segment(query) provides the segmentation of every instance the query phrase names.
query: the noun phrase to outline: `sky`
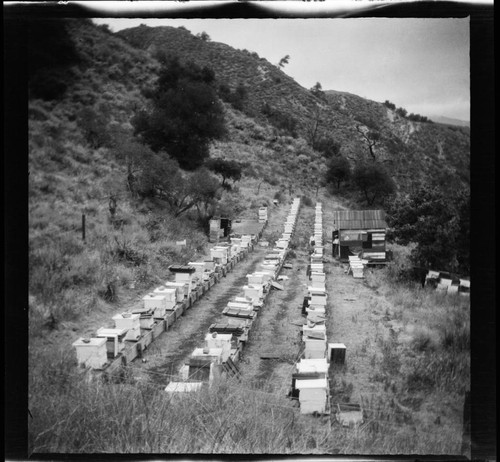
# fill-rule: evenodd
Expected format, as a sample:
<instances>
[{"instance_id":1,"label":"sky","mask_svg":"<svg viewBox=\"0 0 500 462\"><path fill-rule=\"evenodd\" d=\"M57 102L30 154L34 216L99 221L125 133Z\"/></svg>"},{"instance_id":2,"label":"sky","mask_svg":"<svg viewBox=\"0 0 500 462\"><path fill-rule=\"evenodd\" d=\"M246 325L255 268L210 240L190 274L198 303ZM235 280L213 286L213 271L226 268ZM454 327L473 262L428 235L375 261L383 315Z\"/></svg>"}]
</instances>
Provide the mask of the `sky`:
<instances>
[{"instance_id":1,"label":"sky","mask_svg":"<svg viewBox=\"0 0 500 462\"><path fill-rule=\"evenodd\" d=\"M102 18L93 20L99 24L107 23L113 32L126 28L145 24L151 27L162 26L185 27L194 34L205 31L213 41L225 43L235 48L254 51L275 65L286 55L290 56L289 63L282 69L305 88L310 88L319 82L324 90L334 90L347 92L380 102L388 100L412 113L430 117L441 116L470 121L470 107L469 18L378 18L238 19Z\"/></svg>"}]
</instances>

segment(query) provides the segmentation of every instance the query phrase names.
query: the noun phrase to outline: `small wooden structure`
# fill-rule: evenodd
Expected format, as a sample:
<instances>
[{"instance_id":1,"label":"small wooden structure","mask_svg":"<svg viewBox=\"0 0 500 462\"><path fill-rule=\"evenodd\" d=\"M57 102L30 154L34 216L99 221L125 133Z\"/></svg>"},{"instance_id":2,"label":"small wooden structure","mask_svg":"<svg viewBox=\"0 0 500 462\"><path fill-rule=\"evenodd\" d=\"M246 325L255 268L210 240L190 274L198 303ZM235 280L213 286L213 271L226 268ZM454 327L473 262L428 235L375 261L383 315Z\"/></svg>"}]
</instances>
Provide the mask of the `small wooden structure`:
<instances>
[{"instance_id":1,"label":"small wooden structure","mask_svg":"<svg viewBox=\"0 0 500 462\"><path fill-rule=\"evenodd\" d=\"M334 230L332 234L332 239L335 243L338 238L338 244L334 249L334 256L342 261L348 262L350 256L357 256L371 263L382 262L386 262L386 233L387 225L385 219L385 212L382 210L361 210L359 211L338 211L334 212Z\"/></svg>"},{"instance_id":2,"label":"small wooden structure","mask_svg":"<svg viewBox=\"0 0 500 462\"><path fill-rule=\"evenodd\" d=\"M328 359L330 363L337 364L341 364L341 365L345 364L346 348L345 344L341 343L328 343Z\"/></svg>"},{"instance_id":3,"label":"small wooden structure","mask_svg":"<svg viewBox=\"0 0 500 462\"><path fill-rule=\"evenodd\" d=\"M217 242L221 239L228 237L231 231L231 220L227 218L215 217L210 220L209 225L209 242Z\"/></svg>"}]
</instances>

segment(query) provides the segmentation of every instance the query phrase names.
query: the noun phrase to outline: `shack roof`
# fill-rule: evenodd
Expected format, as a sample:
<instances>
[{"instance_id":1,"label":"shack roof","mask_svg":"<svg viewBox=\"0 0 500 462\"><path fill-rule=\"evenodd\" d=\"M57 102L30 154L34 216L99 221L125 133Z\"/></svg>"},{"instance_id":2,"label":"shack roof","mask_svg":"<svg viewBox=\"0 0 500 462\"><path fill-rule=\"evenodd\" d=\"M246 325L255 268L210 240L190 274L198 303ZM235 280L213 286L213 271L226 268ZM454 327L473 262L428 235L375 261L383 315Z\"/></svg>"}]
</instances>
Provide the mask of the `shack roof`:
<instances>
[{"instance_id":1,"label":"shack roof","mask_svg":"<svg viewBox=\"0 0 500 462\"><path fill-rule=\"evenodd\" d=\"M387 224L385 220L385 212L382 210L356 210L352 211L334 211L334 228L339 230L344 229L387 229Z\"/></svg>"}]
</instances>

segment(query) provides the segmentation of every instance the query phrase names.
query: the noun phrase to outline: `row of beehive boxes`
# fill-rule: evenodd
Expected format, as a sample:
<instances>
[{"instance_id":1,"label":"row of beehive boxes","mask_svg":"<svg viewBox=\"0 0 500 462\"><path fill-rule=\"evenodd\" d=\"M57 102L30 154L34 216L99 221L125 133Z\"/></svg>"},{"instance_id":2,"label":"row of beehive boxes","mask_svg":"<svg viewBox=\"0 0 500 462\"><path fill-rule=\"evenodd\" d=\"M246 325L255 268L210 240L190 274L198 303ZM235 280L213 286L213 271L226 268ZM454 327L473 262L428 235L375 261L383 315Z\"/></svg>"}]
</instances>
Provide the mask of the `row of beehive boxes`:
<instances>
[{"instance_id":1,"label":"row of beehive boxes","mask_svg":"<svg viewBox=\"0 0 500 462\"><path fill-rule=\"evenodd\" d=\"M345 358L345 345L338 343L327 343L326 328L326 309L328 296L325 284L326 279L323 264L322 227L322 213L321 204L317 203L316 208L314 230L314 248L311 258L309 276L310 283L304 305L303 314L306 314L306 324L302 329L302 341L304 345L304 357L300 360L292 377L292 395L298 396L301 414L323 413L327 410L329 397L328 374L329 361L343 362Z\"/></svg>"},{"instance_id":2,"label":"row of beehive boxes","mask_svg":"<svg viewBox=\"0 0 500 462\"><path fill-rule=\"evenodd\" d=\"M465 296L470 296L470 280L468 279L458 278L454 279L448 274L437 271L429 270L427 273L425 283L430 286L434 286L438 291L445 292L449 294L457 294Z\"/></svg>"},{"instance_id":3,"label":"row of beehive boxes","mask_svg":"<svg viewBox=\"0 0 500 462\"><path fill-rule=\"evenodd\" d=\"M212 324L205 338L204 347L195 348L188 360L181 368L179 372L180 381L171 381L164 390L169 393L188 392L198 390L205 383L211 383L220 372L220 366L230 358L238 348L243 338L247 338L253 322L264 300L264 294L269 287L271 281L277 277L280 266L286 256L286 252L291 236L290 232L288 236L284 233L279 240L280 244L267 253L263 261L256 272L247 275L247 284L243 286L243 294L234 298L228 302L222 313L227 321L220 323ZM295 223L297 216L299 200L295 200L287 219L287 223Z\"/></svg>"},{"instance_id":4,"label":"row of beehive boxes","mask_svg":"<svg viewBox=\"0 0 500 462\"><path fill-rule=\"evenodd\" d=\"M80 338L72 344L76 350L78 365L100 370L108 363L108 357L114 358L122 352L125 346L125 341L138 341L141 335L141 329L152 329L156 319L164 319L168 313L176 310L176 305L183 302L199 284L210 279L217 267L226 264L233 256L238 254L249 246L253 239L252 235L245 235L240 238L231 240L231 244L226 246L217 246L211 249L212 260L207 260L203 262L189 262L186 266L172 265L168 268L174 275L174 281L166 281L164 285L158 287L152 292L143 297L143 306L134 310L130 313L123 313L113 316L115 328L102 328L98 329L94 338Z\"/></svg>"}]
</instances>

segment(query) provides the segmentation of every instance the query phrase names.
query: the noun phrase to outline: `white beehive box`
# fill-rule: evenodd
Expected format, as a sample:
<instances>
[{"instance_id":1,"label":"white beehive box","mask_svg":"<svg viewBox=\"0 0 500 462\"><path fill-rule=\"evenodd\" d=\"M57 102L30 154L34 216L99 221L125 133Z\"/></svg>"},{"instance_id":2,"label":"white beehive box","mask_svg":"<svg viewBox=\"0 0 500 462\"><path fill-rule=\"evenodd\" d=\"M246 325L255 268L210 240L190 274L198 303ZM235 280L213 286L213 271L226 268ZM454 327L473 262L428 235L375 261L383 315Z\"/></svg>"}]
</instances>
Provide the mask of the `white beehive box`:
<instances>
[{"instance_id":1,"label":"white beehive box","mask_svg":"<svg viewBox=\"0 0 500 462\"><path fill-rule=\"evenodd\" d=\"M172 288L176 290L176 303L181 302L185 299L184 298L188 296L189 292L189 288L187 284L183 283L173 282L166 282L165 285L166 288Z\"/></svg>"},{"instance_id":2,"label":"white beehive box","mask_svg":"<svg viewBox=\"0 0 500 462\"><path fill-rule=\"evenodd\" d=\"M154 317L158 318L162 318L165 316L167 308L167 301L165 295L158 293L151 293L143 297L143 303L145 309L152 310ZM172 309L175 303L171 301Z\"/></svg>"},{"instance_id":3,"label":"white beehive box","mask_svg":"<svg viewBox=\"0 0 500 462\"><path fill-rule=\"evenodd\" d=\"M287 249L289 244L288 240L280 239L275 243L276 248L281 249Z\"/></svg>"},{"instance_id":4,"label":"white beehive box","mask_svg":"<svg viewBox=\"0 0 500 462\"><path fill-rule=\"evenodd\" d=\"M171 310L177 302L177 289L171 287L161 286L154 289L153 293L156 294L161 295L165 297L165 303L166 309L167 309Z\"/></svg>"},{"instance_id":5,"label":"white beehive box","mask_svg":"<svg viewBox=\"0 0 500 462\"><path fill-rule=\"evenodd\" d=\"M141 313L140 316L140 328L143 329L152 329L153 326L155 322L154 315L155 314Z\"/></svg>"},{"instance_id":6,"label":"white beehive box","mask_svg":"<svg viewBox=\"0 0 500 462\"><path fill-rule=\"evenodd\" d=\"M324 284L326 278L325 273L322 272L312 271L310 276L312 281L323 282Z\"/></svg>"},{"instance_id":7,"label":"white beehive box","mask_svg":"<svg viewBox=\"0 0 500 462\"><path fill-rule=\"evenodd\" d=\"M127 331L126 329L117 329L103 328L99 328L96 333L97 338L106 338L106 348L108 353L114 358L124 349L125 345L124 341Z\"/></svg>"},{"instance_id":8,"label":"white beehive box","mask_svg":"<svg viewBox=\"0 0 500 462\"><path fill-rule=\"evenodd\" d=\"M312 338L320 340L325 340L326 338L326 325L324 324L319 324L312 327L305 325L303 327L303 334L305 337Z\"/></svg>"},{"instance_id":9,"label":"white beehive box","mask_svg":"<svg viewBox=\"0 0 500 462\"><path fill-rule=\"evenodd\" d=\"M221 358L223 363L230 357L231 347L232 334L223 334L214 332L206 334L205 339L205 344L206 348L211 349L220 348L222 351L222 355Z\"/></svg>"},{"instance_id":10,"label":"white beehive box","mask_svg":"<svg viewBox=\"0 0 500 462\"><path fill-rule=\"evenodd\" d=\"M245 299L245 301L230 301L228 302L227 307L231 308L244 309L253 309L253 305L252 300L249 299Z\"/></svg>"},{"instance_id":11,"label":"white beehive box","mask_svg":"<svg viewBox=\"0 0 500 462\"><path fill-rule=\"evenodd\" d=\"M296 370L297 368L297 373L302 374L310 374L315 373L321 376L317 378L326 378L328 371L329 365L326 358L319 358L317 359L302 359L297 363Z\"/></svg>"},{"instance_id":12,"label":"white beehive box","mask_svg":"<svg viewBox=\"0 0 500 462\"><path fill-rule=\"evenodd\" d=\"M325 306L313 305L308 305L310 306L306 307L306 314L312 313L315 314L325 315L326 313L326 311Z\"/></svg>"},{"instance_id":13,"label":"white beehive box","mask_svg":"<svg viewBox=\"0 0 500 462\"><path fill-rule=\"evenodd\" d=\"M78 365L82 367L89 367L95 369L101 369L107 364L107 338L92 338L88 339L80 338L72 344L76 351Z\"/></svg>"},{"instance_id":14,"label":"white beehive box","mask_svg":"<svg viewBox=\"0 0 500 462\"><path fill-rule=\"evenodd\" d=\"M164 391L169 394L177 394L197 392L201 390L202 386L202 382L170 382L167 386Z\"/></svg>"},{"instance_id":15,"label":"white beehive box","mask_svg":"<svg viewBox=\"0 0 500 462\"><path fill-rule=\"evenodd\" d=\"M247 274L247 280L249 285L254 284L258 284L260 285L265 283L266 279L264 274L262 273L253 273L251 274Z\"/></svg>"},{"instance_id":16,"label":"white beehive box","mask_svg":"<svg viewBox=\"0 0 500 462\"><path fill-rule=\"evenodd\" d=\"M189 288L188 292L188 296L189 294L196 284L195 283L193 275L195 273L188 273L176 272L175 275L175 282L180 283L186 284Z\"/></svg>"},{"instance_id":17,"label":"white beehive box","mask_svg":"<svg viewBox=\"0 0 500 462\"><path fill-rule=\"evenodd\" d=\"M201 281L203 280L203 276L205 269L205 263L203 262L190 262L189 261L188 266L192 266L195 270L194 277Z\"/></svg>"},{"instance_id":18,"label":"white beehive box","mask_svg":"<svg viewBox=\"0 0 500 462\"><path fill-rule=\"evenodd\" d=\"M208 378L210 384L215 377L215 372L214 365L218 365L222 364L223 352L223 348L196 348L191 355L191 358L198 360L201 364L205 363L210 369ZM192 373L190 365L190 376Z\"/></svg>"},{"instance_id":19,"label":"white beehive box","mask_svg":"<svg viewBox=\"0 0 500 462\"><path fill-rule=\"evenodd\" d=\"M315 306L326 306L327 302L327 294L325 293L311 292L311 294L310 305ZM316 290L318 289L314 289L312 290Z\"/></svg>"},{"instance_id":20,"label":"white beehive box","mask_svg":"<svg viewBox=\"0 0 500 462\"><path fill-rule=\"evenodd\" d=\"M243 287L245 297L252 299L253 303L257 302L262 298L263 294L263 288L260 284L260 286L256 285L247 285Z\"/></svg>"},{"instance_id":21,"label":"white beehive box","mask_svg":"<svg viewBox=\"0 0 500 462\"><path fill-rule=\"evenodd\" d=\"M125 340L135 341L139 339L141 334L140 331L140 314L126 313L116 314L112 319L113 319L115 323L115 327L118 329L127 329L127 333L125 337Z\"/></svg>"},{"instance_id":22,"label":"white beehive box","mask_svg":"<svg viewBox=\"0 0 500 462\"><path fill-rule=\"evenodd\" d=\"M326 339L322 340L318 339L313 339L305 336L304 335L302 339L305 345L304 354L304 359L320 359L325 358L326 351L327 347L327 343Z\"/></svg>"},{"instance_id":23,"label":"white beehive box","mask_svg":"<svg viewBox=\"0 0 500 462\"><path fill-rule=\"evenodd\" d=\"M228 260L228 257L227 248L216 248L218 247L210 249L211 257L214 261L220 264L226 264Z\"/></svg>"},{"instance_id":24,"label":"white beehive box","mask_svg":"<svg viewBox=\"0 0 500 462\"><path fill-rule=\"evenodd\" d=\"M326 291L326 287L324 282L314 281L314 279L311 283L311 287L315 289L319 289L323 291Z\"/></svg>"},{"instance_id":25,"label":"white beehive box","mask_svg":"<svg viewBox=\"0 0 500 462\"><path fill-rule=\"evenodd\" d=\"M242 235L241 238L241 243L242 245L246 244L247 246L251 244L252 242L252 236L250 235Z\"/></svg>"},{"instance_id":26,"label":"white beehive box","mask_svg":"<svg viewBox=\"0 0 500 462\"><path fill-rule=\"evenodd\" d=\"M251 299L247 297L236 296L232 301L236 302L252 304L252 299Z\"/></svg>"},{"instance_id":27,"label":"white beehive box","mask_svg":"<svg viewBox=\"0 0 500 462\"><path fill-rule=\"evenodd\" d=\"M327 382L326 378L321 378L319 379L309 379L305 380L297 379L295 383L295 388L300 390L299 398L300 408L300 413L303 414L323 413L326 411L328 394L327 391Z\"/></svg>"},{"instance_id":28,"label":"white beehive box","mask_svg":"<svg viewBox=\"0 0 500 462\"><path fill-rule=\"evenodd\" d=\"M205 267L205 271L208 272L213 272L216 264L214 260L205 260L204 263Z\"/></svg>"}]
</instances>

